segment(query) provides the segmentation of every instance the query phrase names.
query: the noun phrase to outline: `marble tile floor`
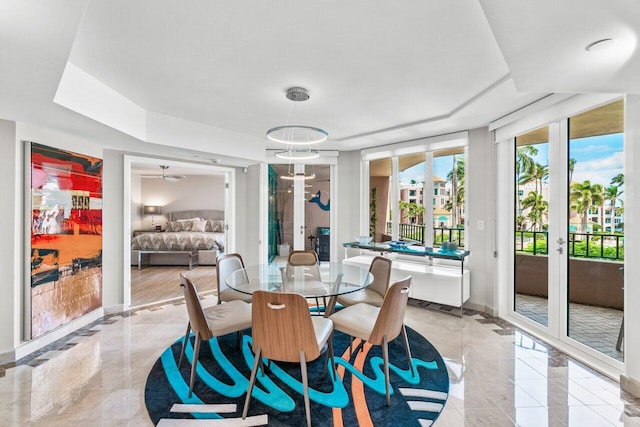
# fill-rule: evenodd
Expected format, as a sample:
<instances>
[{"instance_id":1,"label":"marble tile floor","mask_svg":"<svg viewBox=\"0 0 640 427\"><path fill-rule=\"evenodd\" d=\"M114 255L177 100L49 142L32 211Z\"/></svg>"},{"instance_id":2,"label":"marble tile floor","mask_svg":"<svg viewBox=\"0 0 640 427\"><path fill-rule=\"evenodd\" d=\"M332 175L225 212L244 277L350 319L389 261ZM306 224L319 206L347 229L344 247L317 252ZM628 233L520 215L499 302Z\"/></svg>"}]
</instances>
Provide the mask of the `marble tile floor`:
<instances>
[{"instance_id":1,"label":"marble tile floor","mask_svg":"<svg viewBox=\"0 0 640 427\"><path fill-rule=\"evenodd\" d=\"M437 348L447 364L451 382L449 398L435 426L603 426L640 424L640 400L620 391L617 383L593 371L558 351L526 335L508 323L476 312L466 310L463 318L425 309L423 303L411 300L406 317L407 325L426 336ZM0 366L0 426L151 426L144 402L144 389L148 372L163 350L184 333L187 318L184 304L179 301L109 316L14 364ZM208 295L202 300L205 307L217 303L214 295Z\"/></svg>"}]
</instances>

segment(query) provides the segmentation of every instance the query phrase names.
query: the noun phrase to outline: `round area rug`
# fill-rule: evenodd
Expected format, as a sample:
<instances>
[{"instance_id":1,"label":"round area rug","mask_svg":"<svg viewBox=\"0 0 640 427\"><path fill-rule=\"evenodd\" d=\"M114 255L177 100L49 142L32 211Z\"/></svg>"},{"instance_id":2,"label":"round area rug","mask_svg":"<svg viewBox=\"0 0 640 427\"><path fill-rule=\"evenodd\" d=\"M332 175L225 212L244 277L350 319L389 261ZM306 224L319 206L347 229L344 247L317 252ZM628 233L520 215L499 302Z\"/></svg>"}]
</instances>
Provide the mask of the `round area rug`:
<instances>
[{"instance_id":1,"label":"round area rug","mask_svg":"<svg viewBox=\"0 0 640 427\"><path fill-rule=\"evenodd\" d=\"M334 350L338 376L333 379L329 371L323 379L325 354L307 364L311 413L311 421L314 426L347 426L364 425L387 426L428 426L440 415L448 396L449 378L443 359L431 343L412 329L407 328L415 374L410 371L401 336L389 344L391 395L391 406L386 405L382 352L380 346L363 345L359 340L354 340L353 351L349 356L349 337L339 332L334 333ZM232 419L241 419L253 359L250 330L246 330L239 349L236 333L216 338L202 344L192 398L188 397L189 380L193 350L193 334L190 340L181 369L177 367L182 341L182 337L166 350L154 365L148 377L145 390L145 402L152 422L162 425L188 425L190 420L215 419L222 425L235 425ZM266 375L258 374L250 403L246 425L294 426L306 424L300 367L297 363L272 362L265 365Z\"/></svg>"}]
</instances>

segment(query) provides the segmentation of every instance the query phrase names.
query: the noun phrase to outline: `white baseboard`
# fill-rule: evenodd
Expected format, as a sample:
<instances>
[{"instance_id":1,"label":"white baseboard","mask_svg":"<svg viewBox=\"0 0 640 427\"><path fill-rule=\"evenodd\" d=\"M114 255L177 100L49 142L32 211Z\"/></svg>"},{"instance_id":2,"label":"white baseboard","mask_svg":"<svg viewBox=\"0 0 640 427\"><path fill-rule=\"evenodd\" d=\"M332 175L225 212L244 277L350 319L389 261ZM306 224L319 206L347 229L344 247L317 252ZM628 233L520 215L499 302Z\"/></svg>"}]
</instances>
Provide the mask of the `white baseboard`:
<instances>
[{"instance_id":1,"label":"white baseboard","mask_svg":"<svg viewBox=\"0 0 640 427\"><path fill-rule=\"evenodd\" d=\"M96 310L55 329L41 336L21 344L15 349L14 356L14 360L18 360L44 347L89 324L103 317L104 315L104 310L100 308Z\"/></svg>"},{"instance_id":2,"label":"white baseboard","mask_svg":"<svg viewBox=\"0 0 640 427\"><path fill-rule=\"evenodd\" d=\"M0 352L0 365L10 363L15 361L15 351L13 350L12 350L4 352Z\"/></svg>"},{"instance_id":3,"label":"white baseboard","mask_svg":"<svg viewBox=\"0 0 640 427\"><path fill-rule=\"evenodd\" d=\"M114 305L107 307L103 307L104 313L104 315L107 315L121 313L124 311L124 305L122 304L116 304L118 305Z\"/></svg>"},{"instance_id":4,"label":"white baseboard","mask_svg":"<svg viewBox=\"0 0 640 427\"><path fill-rule=\"evenodd\" d=\"M491 308L486 306L487 305L476 303L475 302L469 300L469 301L465 302L464 307L473 310L488 314L492 316L496 315L492 312L495 311Z\"/></svg>"},{"instance_id":5,"label":"white baseboard","mask_svg":"<svg viewBox=\"0 0 640 427\"><path fill-rule=\"evenodd\" d=\"M640 382L631 378L630 378L625 375L620 375L620 386L622 390L629 393L638 398L640 398Z\"/></svg>"}]
</instances>

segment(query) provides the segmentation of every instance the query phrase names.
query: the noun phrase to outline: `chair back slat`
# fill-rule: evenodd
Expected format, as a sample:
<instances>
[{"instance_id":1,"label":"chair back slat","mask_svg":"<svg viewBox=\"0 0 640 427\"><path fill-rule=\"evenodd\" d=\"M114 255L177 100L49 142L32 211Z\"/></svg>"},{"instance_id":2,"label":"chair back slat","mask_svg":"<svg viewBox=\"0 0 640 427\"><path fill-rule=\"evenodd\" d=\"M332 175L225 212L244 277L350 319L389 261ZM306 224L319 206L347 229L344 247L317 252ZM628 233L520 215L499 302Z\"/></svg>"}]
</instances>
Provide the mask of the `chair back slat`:
<instances>
[{"instance_id":1,"label":"chair back slat","mask_svg":"<svg viewBox=\"0 0 640 427\"><path fill-rule=\"evenodd\" d=\"M386 294L368 342L374 345L382 345L384 335L388 342L394 339L401 333L408 300L411 277L406 278L397 282L390 286Z\"/></svg>"},{"instance_id":2,"label":"chair back slat","mask_svg":"<svg viewBox=\"0 0 640 427\"><path fill-rule=\"evenodd\" d=\"M318 258L316 252L312 251L295 250L290 252L288 259L288 264L295 266L310 266L318 263Z\"/></svg>"},{"instance_id":3,"label":"chair back slat","mask_svg":"<svg viewBox=\"0 0 640 427\"><path fill-rule=\"evenodd\" d=\"M302 274L305 279L316 280L321 280L317 254L313 251L293 250L295 251L290 252L285 273L287 278L290 279L301 274Z\"/></svg>"},{"instance_id":4,"label":"chair back slat","mask_svg":"<svg viewBox=\"0 0 640 427\"><path fill-rule=\"evenodd\" d=\"M367 287L384 297L389 287L392 264L391 260L377 255L372 262L369 270L374 277L373 282Z\"/></svg>"},{"instance_id":5,"label":"chair back slat","mask_svg":"<svg viewBox=\"0 0 640 427\"><path fill-rule=\"evenodd\" d=\"M300 362L300 351L304 352L306 361L314 360L320 355L307 301L302 295L294 293L285 293L262 291L257 291L253 293L252 312L252 330L253 348L260 347L264 357L272 360L288 362Z\"/></svg>"},{"instance_id":6,"label":"chair back slat","mask_svg":"<svg viewBox=\"0 0 640 427\"><path fill-rule=\"evenodd\" d=\"M181 275L181 287L183 288L184 292L185 301L187 308L190 326L194 334L198 334L203 341L211 339L213 335L205 317L197 290L189 279Z\"/></svg>"}]
</instances>

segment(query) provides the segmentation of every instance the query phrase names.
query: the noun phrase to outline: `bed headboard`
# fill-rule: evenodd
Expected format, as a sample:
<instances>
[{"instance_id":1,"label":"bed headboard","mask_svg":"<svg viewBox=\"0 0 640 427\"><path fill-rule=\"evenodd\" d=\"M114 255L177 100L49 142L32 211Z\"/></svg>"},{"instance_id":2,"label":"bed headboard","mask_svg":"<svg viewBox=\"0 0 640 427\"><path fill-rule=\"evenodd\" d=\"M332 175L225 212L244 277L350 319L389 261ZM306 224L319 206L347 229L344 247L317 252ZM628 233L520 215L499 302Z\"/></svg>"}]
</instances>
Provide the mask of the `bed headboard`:
<instances>
[{"instance_id":1,"label":"bed headboard","mask_svg":"<svg viewBox=\"0 0 640 427\"><path fill-rule=\"evenodd\" d=\"M210 220L224 220L224 211L220 210L186 210L184 211L175 211L169 213L169 221L174 221L182 219L200 218Z\"/></svg>"}]
</instances>

